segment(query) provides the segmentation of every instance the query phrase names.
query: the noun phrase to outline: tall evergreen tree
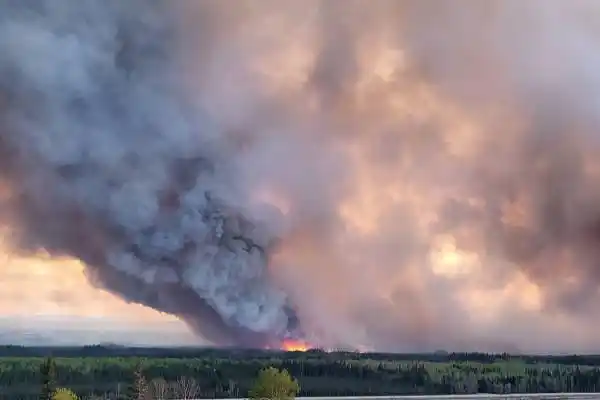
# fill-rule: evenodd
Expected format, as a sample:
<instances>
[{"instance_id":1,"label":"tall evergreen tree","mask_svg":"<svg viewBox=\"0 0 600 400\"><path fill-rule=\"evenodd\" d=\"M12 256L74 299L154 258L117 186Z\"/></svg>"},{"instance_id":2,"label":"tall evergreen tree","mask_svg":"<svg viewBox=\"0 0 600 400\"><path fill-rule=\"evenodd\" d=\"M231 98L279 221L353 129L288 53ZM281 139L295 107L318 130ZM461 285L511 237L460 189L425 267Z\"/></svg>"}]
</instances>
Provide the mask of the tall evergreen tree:
<instances>
[{"instance_id":1,"label":"tall evergreen tree","mask_svg":"<svg viewBox=\"0 0 600 400\"><path fill-rule=\"evenodd\" d=\"M56 389L56 366L53 358L47 357L44 361L40 367L40 372L42 379L42 389L40 397L40 400L52 400L54 393Z\"/></svg>"}]
</instances>

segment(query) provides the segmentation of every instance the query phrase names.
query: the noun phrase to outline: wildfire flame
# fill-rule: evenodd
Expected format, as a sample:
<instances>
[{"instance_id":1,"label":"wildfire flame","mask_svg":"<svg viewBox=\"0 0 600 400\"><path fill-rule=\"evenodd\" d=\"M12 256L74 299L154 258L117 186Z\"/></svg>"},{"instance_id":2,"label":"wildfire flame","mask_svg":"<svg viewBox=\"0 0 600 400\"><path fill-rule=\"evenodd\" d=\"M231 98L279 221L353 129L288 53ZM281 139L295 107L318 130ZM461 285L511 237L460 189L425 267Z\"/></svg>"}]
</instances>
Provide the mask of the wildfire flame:
<instances>
[{"instance_id":1,"label":"wildfire flame","mask_svg":"<svg viewBox=\"0 0 600 400\"><path fill-rule=\"evenodd\" d=\"M281 346L282 350L287 351L301 351L303 352L309 350L311 347L308 343L301 340L287 339L285 340L284 340Z\"/></svg>"}]
</instances>

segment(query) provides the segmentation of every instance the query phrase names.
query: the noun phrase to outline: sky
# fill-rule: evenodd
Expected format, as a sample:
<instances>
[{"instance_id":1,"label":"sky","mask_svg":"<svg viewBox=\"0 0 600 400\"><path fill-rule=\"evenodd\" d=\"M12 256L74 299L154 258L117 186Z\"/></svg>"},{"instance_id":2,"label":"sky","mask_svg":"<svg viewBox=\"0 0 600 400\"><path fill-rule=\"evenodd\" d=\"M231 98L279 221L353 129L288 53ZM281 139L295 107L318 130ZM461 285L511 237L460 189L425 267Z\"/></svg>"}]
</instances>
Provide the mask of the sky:
<instances>
[{"instance_id":1,"label":"sky","mask_svg":"<svg viewBox=\"0 0 600 400\"><path fill-rule=\"evenodd\" d=\"M69 330L73 330L72 340L77 341L76 331L89 330L95 332L86 336L91 343L104 340L171 345L203 343L176 317L136 304L130 304L106 291L92 287L84 275L82 264L77 261L66 259L23 258L9 255L5 252L0 259L2 263L0 270L0 332L8 327L36 332L56 327L61 329L63 334ZM111 336L106 334L115 331L120 333Z\"/></svg>"}]
</instances>

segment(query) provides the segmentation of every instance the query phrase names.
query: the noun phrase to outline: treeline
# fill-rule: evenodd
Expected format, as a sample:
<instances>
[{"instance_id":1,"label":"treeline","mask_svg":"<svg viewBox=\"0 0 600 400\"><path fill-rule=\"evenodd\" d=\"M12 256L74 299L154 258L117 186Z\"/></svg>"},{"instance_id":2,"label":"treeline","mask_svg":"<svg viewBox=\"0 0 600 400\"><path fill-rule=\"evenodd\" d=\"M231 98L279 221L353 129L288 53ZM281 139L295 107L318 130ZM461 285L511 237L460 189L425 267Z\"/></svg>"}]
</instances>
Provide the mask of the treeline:
<instances>
[{"instance_id":1,"label":"treeline","mask_svg":"<svg viewBox=\"0 0 600 400\"><path fill-rule=\"evenodd\" d=\"M286 370L299 381L301 396L337 396L487 393L590 392L600 391L600 368L597 356L518 356L473 353L465 354L367 354L340 352L328 353L319 351L299 352L281 352L250 350L196 349L150 349L150 353L164 351L159 357L143 352L149 349L136 349L105 347L97 347L81 349L47 349L46 355L52 355L55 363L55 377L57 386L69 388L82 397L119 398L141 375L148 384L174 388L178 385L194 383L199 398L217 398L246 397L261 368L272 366ZM28 348L28 356L0 357L0 396L7 399L28 399L39 398L43 378L40 372L44 359L39 353L32 357L30 352L43 350Z\"/></svg>"},{"instance_id":2,"label":"treeline","mask_svg":"<svg viewBox=\"0 0 600 400\"><path fill-rule=\"evenodd\" d=\"M175 347L167 348L145 347L131 347L110 344L104 345L61 347L36 347L8 345L0 345L0 358L7 357L45 357L49 356L67 358L94 357L131 357L154 358L220 358L245 359L249 358L258 359L271 358L275 353L278 357L287 358L297 358L298 354L311 358L314 354L317 358L326 354L328 359L337 358L341 360L358 360L365 359L381 361L410 361L433 362L467 362L490 363L508 361L518 361L528 363L539 363L563 365L573 365L600 366L600 355L513 355L506 353L485 353L477 352L461 353L440 351L433 353L361 353L341 351L333 352L326 352L316 349L301 353L256 349L200 347Z\"/></svg>"}]
</instances>

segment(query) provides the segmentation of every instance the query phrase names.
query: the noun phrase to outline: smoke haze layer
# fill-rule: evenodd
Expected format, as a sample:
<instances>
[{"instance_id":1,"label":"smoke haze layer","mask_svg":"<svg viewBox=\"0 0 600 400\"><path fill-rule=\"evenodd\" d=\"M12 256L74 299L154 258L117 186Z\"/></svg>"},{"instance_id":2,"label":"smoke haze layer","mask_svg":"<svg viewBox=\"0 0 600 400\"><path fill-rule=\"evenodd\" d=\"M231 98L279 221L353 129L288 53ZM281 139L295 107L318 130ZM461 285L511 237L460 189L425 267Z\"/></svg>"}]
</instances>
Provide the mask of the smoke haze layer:
<instances>
[{"instance_id":1,"label":"smoke haze layer","mask_svg":"<svg viewBox=\"0 0 600 400\"><path fill-rule=\"evenodd\" d=\"M600 280L600 176L599 153L600 60L593 47L600 35L599 6L593 0L500 1L367 0L239 1L234 4L217 0L168 2L59 0L44 2L0 0L0 176L3 182L1 215L12 251L29 255L41 252L83 260L91 282L124 298L181 317L200 335L217 344L269 345L289 336L302 336L319 345L388 350L598 350L600 344L594 336Z\"/></svg>"}]
</instances>

